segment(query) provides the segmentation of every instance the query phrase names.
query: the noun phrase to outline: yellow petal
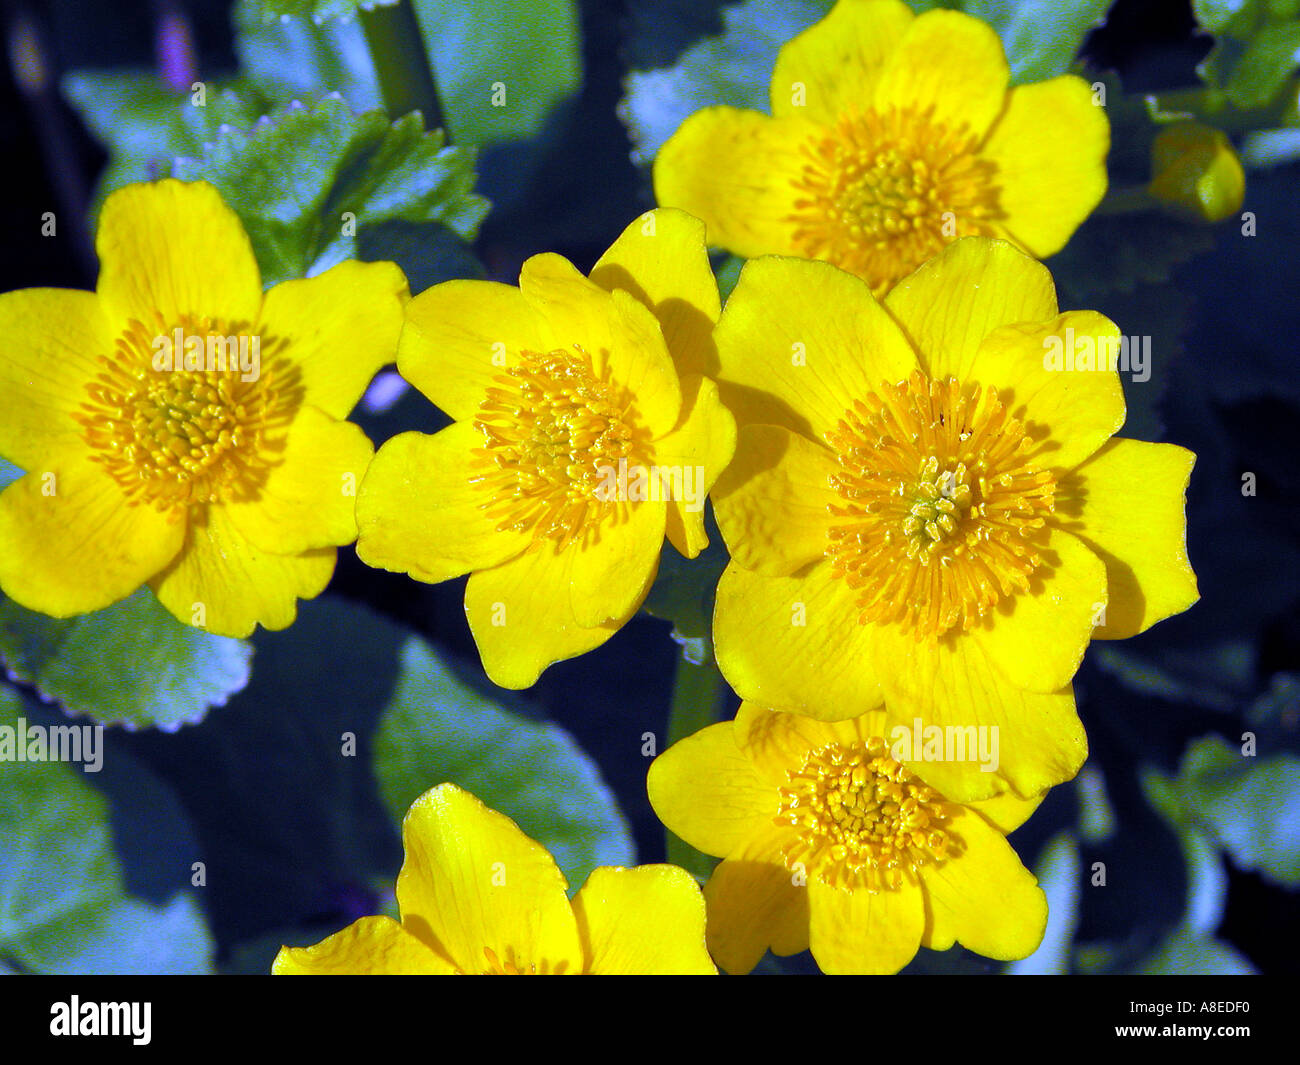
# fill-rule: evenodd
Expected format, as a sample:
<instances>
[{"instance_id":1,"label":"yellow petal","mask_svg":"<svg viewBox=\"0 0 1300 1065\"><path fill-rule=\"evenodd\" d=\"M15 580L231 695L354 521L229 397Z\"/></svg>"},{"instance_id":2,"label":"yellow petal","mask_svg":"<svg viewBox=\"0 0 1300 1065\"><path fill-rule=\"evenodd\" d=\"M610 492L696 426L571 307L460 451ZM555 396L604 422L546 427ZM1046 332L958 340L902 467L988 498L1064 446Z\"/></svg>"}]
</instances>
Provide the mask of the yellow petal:
<instances>
[{"instance_id":1,"label":"yellow petal","mask_svg":"<svg viewBox=\"0 0 1300 1065\"><path fill-rule=\"evenodd\" d=\"M606 642L621 626L622 620L592 627L581 626L573 614L570 597L571 554L580 550L575 546L558 555L550 544L539 544L500 566L474 572L466 586L465 612L488 677L502 687L517 689L530 687L549 664L581 655Z\"/></svg>"},{"instance_id":2,"label":"yellow petal","mask_svg":"<svg viewBox=\"0 0 1300 1065\"><path fill-rule=\"evenodd\" d=\"M310 947L302 948L282 947L272 966L273 975L448 975L457 972L454 967L390 917L363 917L341 931Z\"/></svg>"},{"instance_id":3,"label":"yellow petal","mask_svg":"<svg viewBox=\"0 0 1300 1065\"><path fill-rule=\"evenodd\" d=\"M776 425L745 425L739 432L735 458L721 479L714 494L715 515L733 562L755 573L777 577L787 576L824 557L828 542L829 506L841 503L828 481L839 468L830 449Z\"/></svg>"},{"instance_id":4,"label":"yellow petal","mask_svg":"<svg viewBox=\"0 0 1300 1065\"><path fill-rule=\"evenodd\" d=\"M587 972L594 975L690 975L717 974L705 946L705 903L695 879L683 869L669 865L650 865L631 869L604 867L595 869L572 903L587 959Z\"/></svg>"},{"instance_id":5,"label":"yellow petal","mask_svg":"<svg viewBox=\"0 0 1300 1065\"><path fill-rule=\"evenodd\" d=\"M1040 259L1060 251L1073 233L1099 203L1107 190L1106 158L1111 134L1104 107L1095 104L1090 86L1080 78L1068 75L1011 89L1006 107L979 153L996 164L1000 203L1010 235Z\"/></svg>"},{"instance_id":6,"label":"yellow petal","mask_svg":"<svg viewBox=\"0 0 1300 1065\"><path fill-rule=\"evenodd\" d=\"M374 450L364 432L353 423L338 420L311 406L298 409L278 455L266 455L275 463L252 499L223 504L234 528L260 550L281 554L299 554L310 549L348 544L356 538L355 497Z\"/></svg>"},{"instance_id":7,"label":"yellow petal","mask_svg":"<svg viewBox=\"0 0 1300 1065\"><path fill-rule=\"evenodd\" d=\"M676 369L668 352L658 320L636 297L621 289L609 293L592 282L558 254L548 253L531 257L521 268L520 288L546 324L549 339L548 350L573 351L576 344L590 355L597 378L610 379L629 390L641 421L656 439L676 426L681 406L681 393Z\"/></svg>"},{"instance_id":8,"label":"yellow petal","mask_svg":"<svg viewBox=\"0 0 1300 1065\"><path fill-rule=\"evenodd\" d=\"M550 349L549 334L541 315L517 288L496 282L457 280L436 285L413 298L405 307L405 322L398 345L397 362L400 374L441 409L460 422L474 419L496 377L518 362L522 350L541 353Z\"/></svg>"},{"instance_id":9,"label":"yellow petal","mask_svg":"<svg viewBox=\"0 0 1300 1065\"><path fill-rule=\"evenodd\" d=\"M653 170L654 190L658 204L681 209L705 222L707 243L747 258L769 254L795 254L792 218L800 194L794 185L806 165L801 145L819 135L819 125L801 117L773 118L760 112L719 106L703 108L691 114L657 153Z\"/></svg>"},{"instance_id":10,"label":"yellow petal","mask_svg":"<svg viewBox=\"0 0 1300 1065\"><path fill-rule=\"evenodd\" d=\"M679 375L704 373L709 366L716 365L716 351L711 333L721 308L716 280L708 260L704 223L691 215L669 207L647 212L629 225L597 262L590 275L592 282L609 292L619 288L632 294L656 316Z\"/></svg>"},{"instance_id":11,"label":"yellow petal","mask_svg":"<svg viewBox=\"0 0 1300 1065\"><path fill-rule=\"evenodd\" d=\"M989 728L989 743L997 736L997 773L1023 796L1035 795L1074 776L1087 756L1087 742L1068 686L1050 694L1021 690L1006 680L973 639L955 635L938 642L918 641L890 626L879 626L873 646L891 721L912 728L919 719L921 727ZM987 798L989 773L973 772L970 758L963 762L929 762L924 769L926 780L955 801Z\"/></svg>"},{"instance_id":12,"label":"yellow petal","mask_svg":"<svg viewBox=\"0 0 1300 1065\"><path fill-rule=\"evenodd\" d=\"M569 578L567 592L572 617L581 627L590 628L610 622L622 625L638 610L656 575L664 538L667 508L663 502L645 501L626 503L618 519L601 524L597 534L566 551Z\"/></svg>"},{"instance_id":13,"label":"yellow petal","mask_svg":"<svg viewBox=\"0 0 1300 1065\"><path fill-rule=\"evenodd\" d=\"M1001 961L1022 958L1033 952L1042 940L1047 918L1047 901L1034 876L1026 870L1005 837L973 810L961 810L952 821L951 830L962 842L961 854L937 865L923 867L920 874L928 904L927 940L941 950L955 938L972 951Z\"/></svg>"},{"instance_id":14,"label":"yellow petal","mask_svg":"<svg viewBox=\"0 0 1300 1065\"><path fill-rule=\"evenodd\" d=\"M963 127L978 139L988 130L1004 106L1009 70L1000 39L986 22L961 13L937 9L920 14L910 25L878 78L874 96L875 109L882 111L895 108L930 114L933 121L955 131Z\"/></svg>"},{"instance_id":15,"label":"yellow petal","mask_svg":"<svg viewBox=\"0 0 1300 1065\"><path fill-rule=\"evenodd\" d=\"M808 884L810 920L810 949L823 973L834 975L862 974L877 975L896 973L915 957L925 926L925 907L921 892L916 886L905 883L899 890L882 890L874 895L864 890L848 891L812 879Z\"/></svg>"},{"instance_id":16,"label":"yellow petal","mask_svg":"<svg viewBox=\"0 0 1300 1065\"><path fill-rule=\"evenodd\" d=\"M842 0L834 5L829 14L782 47L775 65L771 85L771 106L773 115L800 115L830 124L845 111L860 109L873 98L882 70L914 19L912 10L900 0Z\"/></svg>"},{"instance_id":17,"label":"yellow petal","mask_svg":"<svg viewBox=\"0 0 1300 1065\"><path fill-rule=\"evenodd\" d=\"M320 594L328 583L336 562L336 549L325 548L294 555L274 555L255 548L233 525L229 515L219 504L192 513L184 546L174 562L149 583L160 601L176 618L220 635L247 637L258 623L270 630L284 629L296 620L296 599L310 599Z\"/></svg>"},{"instance_id":18,"label":"yellow petal","mask_svg":"<svg viewBox=\"0 0 1300 1065\"><path fill-rule=\"evenodd\" d=\"M714 620L714 637L718 664L727 680L742 698L776 709L834 720L855 716L880 704L882 689L870 650L878 628L859 624L854 592L830 574L829 564L821 562L800 577L776 578L759 576L731 563L718 583Z\"/></svg>"},{"instance_id":19,"label":"yellow petal","mask_svg":"<svg viewBox=\"0 0 1300 1065\"><path fill-rule=\"evenodd\" d=\"M58 618L103 608L133 593L175 559L185 537L185 520L172 520L152 507L128 504L121 488L100 466L71 451L68 458L32 465L27 474L0 493L0 589L23 606Z\"/></svg>"},{"instance_id":20,"label":"yellow petal","mask_svg":"<svg viewBox=\"0 0 1300 1065\"><path fill-rule=\"evenodd\" d=\"M981 341L998 326L1011 323L1043 321L1058 315L1054 285L1047 269L1008 243L977 237L958 239L890 291L885 303L912 341L929 376L968 378Z\"/></svg>"},{"instance_id":21,"label":"yellow petal","mask_svg":"<svg viewBox=\"0 0 1300 1065\"><path fill-rule=\"evenodd\" d=\"M748 262L723 312L716 334L721 366L718 386L740 425L752 423L778 424L816 439L833 429L853 402L887 382L903 381L917 366L916 355L894 321L875 300L865 282L825 262L773 257Z\"/></svg>"},{"instance_id":22,"label":"yellow petal","mask_svg":"<svg viewBox=\"0 0 1300 1065\"><path fill-rule=\"evenodd\" d=\"M995 668L1015 687L1050 694L1068 684L1075 674L1094 631L1094 623L1107 602L1107 570L1097 555L1076 537L1052 527L1046 546L1040 552L1042 564L1030 577L1030 588L1003 601L992 616L970 632Z\"/></svg>"},{"instance_id":23,"label":"yellow petal","mask_svg":"<svg viewBox=\"0 0 1300 1065\"><path fill-rule=\"evenodd\" d=\"M968 808L977 812L1000 832L1004 835L1008 835L1027 821L1046 797L1046 792L1026 798L1020 796L1011 791L1004 791L991 796L987 799L964 803Z\"/></svg>"},{"instance_id":24,"label":"yellow petal","mask_svg":"<svg viewBox=\"0 0 1300 1065\"><path fill-rule=\"evenodd\" d=\"M651 765L647 777L648 798L658 818L674 833L701 852L723 858L737 850L756 832L770 822L778 803L776 789L760 778L750 757L739 748L732 721L711 725L669 747Z\"/></svg>"},{"instance_id":25,"label":"yellow petal","mask_svg":"<svg viewBox=\"0 0 1300 1065\"><path fill-rule=\"evenodd\" d=\"M510 818L490 809L472 795L446 783L423 794L411 807L403 823L405 858L396 889L404 925L451 960L466 974L482 973L492 968L492 960L525 971L574 974L582 972L583 958L576 922L567 898L565 879L546 849L526 836Z\"/></svg>"},{"instance_id":26,"label":"yellow petal","mask_svg":"<svg viewBox=\"0 0 1300 1065\"><path fill-rule=\"evenodd\" d=\"M714 871L704 890L708 914L708 948L720 967L731 975L750 973L768 949L783 957L807 950L809 932L808 888L797 884L781 855L782 842L789 839L789 829L769 825L728 856Z\"/></svg>"},{"instance_id":27,"label":"yellow petal","mask_svg":"<svg viewBox=\"0 0 1300 1065\"><path fill-rule=\"evenodd\" d=\"M694 375L682 379L682 412L678 427L654 444L655 463L681 472L682 492L674 495L667 509L666 534L673 546L686 558L695 558L708 544L704 521L704 500L731 461L736 449L736 424L731 412L722 404L716 384L710 379Z\"/></svg>"},{"instance_id":28,"label":"yellow petal","mask_svg":"<svg viewBox=\"0 0 1300 1065\"><path fill-rule=\"evenodd\" d=\"M1135 635L1164 618L1189 608L1199 597L1196 578L1186 555L1185 492L1196 456L1179 446L1114 438L1071 475L1058 492L1057 519L1099 554L1106 567L1109 591L1104 623L1093 632L1096 638L1117 639Z\"/></svg>"},{"instance_id":29,"label":"yellow petal","mask_svg":"<svg viewBox=\"0 0 1300 1065\"><path fill-rule=\"evenodd\" d=\"M0 295L0 335L5 338L4 358L0 359L0 391L6 398L0 422L0 453L24 470L49 463L57 456L81 449L82 428L72 416L87 398L86 387L102 369L97 356L112 356L115 342L95 293L58 289L26 289Z\"/></svg>"},{"instance_id":30,"label":"yellow petal","mask_svg":"<svg viewBox=\"0 0 1300 1065\"><path fill-rule=\"evenodd\" d=\"M521 554L534 542L530 533L497 529L500 517L490 517L484 507L491 499L471 477L477 460L473 452L484 445L484 437L468 422L458 422L433 435L408 431L386 441L372 461L356 498L356 521L359 529L358 558L372 567L407 573L419 580L434 583L480 569L490 568Z\"/></svg>"},{"instance_id":31,"label":"yellow petal","mask_svg":"<svg viewBox=\"0 0 1300 1065\"><path fill-rule=\"evenodd\" d=\"M262 343L283 342L287 357L301 374L304 401L339 419L347 417L380 367L396 361L398 339L402 326L402 308L409 296L405 277L396 264L347 261L315 277L284 282L267 292L261 318Z\"/></svg>"},{"instance_id":32,"label":"yellow petal","mask_svg":"<svg viewBox=\"0 0 1300 1065\"><path fill-rule=\"evenodd\" d=\"M1122 426L1126 415L1124 395L1116 367L1121 342L1118 327L1104 316L1090 311L1074 311L1044 322L1008 325L997 328L982 341L968 372L971 380L994 387L1014 417L1023 423L1035 446L1025 453L1026 459L1039 466L1062 470L1073 468L1095 452Z\"/></svg>"},{"instance_id":33,"label":"yellow petal","mask_svg":"<svg viewBox=\"0 0 1300 1065\"><path fill-rule=\"evenodd\" d=\"M743 702L735 719L735 742L768 784L779 788L788 785L790 772L800 769L813 751L830 743L852 746L876 736L885 736L886 715L880 710L868 711L852 718L833 722L823 721L804 715L773 711L749 702Z\"/></svg>"},{"instance_id":34,"label":"yellow petal","mask_svg":"<svg viewBox=\"0 0 1300 1065\"><path fill-rule=\"evenodd\" d=\"M109 195L101 212L96 246L101 265L97 290L114 322L124 323L134 318L149 328L175 326L183 315L219 317L227 326L256 323L262 300L261 276L247 236L237 215L225 205L215 187L205 182L186 183L170 178L159 182L129 184Z\"/></svg>"}]
</instances>

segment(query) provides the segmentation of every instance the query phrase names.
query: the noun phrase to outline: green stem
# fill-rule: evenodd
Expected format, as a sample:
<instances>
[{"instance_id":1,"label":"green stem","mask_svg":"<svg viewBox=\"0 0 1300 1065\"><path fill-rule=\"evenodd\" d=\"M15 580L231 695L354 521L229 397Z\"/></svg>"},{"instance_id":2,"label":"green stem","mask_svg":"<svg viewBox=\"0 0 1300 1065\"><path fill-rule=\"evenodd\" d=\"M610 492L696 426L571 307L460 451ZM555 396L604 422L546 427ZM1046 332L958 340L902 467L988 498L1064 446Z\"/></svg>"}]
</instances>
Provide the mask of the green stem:
<instances>
[{"instance_id":1,"label":"green stem","mask_svg":"<svg viewBox=\"0 0 1300 1065\"><path fill-rule=\"evenodd\" d=\"M724 709L727 686L712 657L711 649L705 640L704 661L697 664L684 654L679 657L675 673L668 729L668 745L673 744L718 721ZM666 831L666 845L668 861L685 869L701 879L708 878L716 861L693 848L670 831Z\"/></svg>"},{"instance_id":2,"label":"green stem","mask_svg":"<svg viewBox=\"0 0 1300 1065\"><path fill-rule=\"evenodd\" d=\"M426 130L445 126L434 78L423 44L422 34L409 0L400 0L395 4L359 10L360 22L376 71L383 100L389 116L395 120L416 110L422 114Z\"/></svg>"}]
</instances>

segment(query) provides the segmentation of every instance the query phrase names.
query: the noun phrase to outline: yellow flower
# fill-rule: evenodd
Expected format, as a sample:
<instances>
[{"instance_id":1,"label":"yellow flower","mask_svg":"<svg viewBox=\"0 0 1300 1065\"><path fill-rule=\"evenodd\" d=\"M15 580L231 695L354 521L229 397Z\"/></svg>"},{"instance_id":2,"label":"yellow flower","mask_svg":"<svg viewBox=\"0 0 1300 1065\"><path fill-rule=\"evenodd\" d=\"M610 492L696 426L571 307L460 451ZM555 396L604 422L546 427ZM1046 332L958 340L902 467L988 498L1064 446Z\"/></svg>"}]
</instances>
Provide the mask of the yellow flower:
<instances>
[{"instance_id":1,"label":"yellow flower","mask_svg":"<svg viewBox=\"0 0 1300 1065\"><path fill-rule=\"evenodd\" d=\"M410 808L403 825L405 860L395 888L402 922L385 917L365 917L310 948L282 948L273 965L274 974L308 975L441 974L716 974L705 947L705 907L697 884L685 870L666 865L596 869L570 903L565 878L546 849L526 836L511 820L450 783L426 791Z\"/></svg>"},{"instance_id":2,"label":"yellow flower","mask_svg":"<svg viewBox=\"0 0 1300 1065\"><path fill-rule=\"evenodd\" d=\"M1117 363L1141 381L1150 374L1149 352L1094 311L1059 312L1049 272L1005 242L969 237L956 243L893 289L882 306L861 281L825 263L770 257L748 262L716 331L721 389L741 425L735 460L714 490L715 513L732 559L718 586L714 626L719 666L741 697L782 710L839 720L881 703L939 725L998 725L1002 730L1002 772L1023 796L1071 778L1087 755L1069 684L1091 638L1128 638L1197 600L1196 582L1185 553L1184 492L1195 456L1181 447L1112 437L1126 417Z\"/></svg>"},{"instance_id":3,"label":"yellow flower","mask_svg":"<svg viewBox=\"0 0 1300 1065\"><path fill-rule=\"evenodd\" d=\"M386 443L376 456L358 496L359 555L366 563L434 583L469 573L464 608L488 675L502 687L527 688L551 662L576 656L601 645L639 609L656 572L665 533L679 553L694 558L705 545L703 500L734 449L735 425L702 368L717 361L710 334L720 308L699 221L677 211L657 211L632 223L596 265L589 280L558 254L536 255L523 264L519 288L491 282L455 281L433 287L410 302L398 354L399 371L456 422L434 436L408 432Z\"/></svg>"},{"instance_id":4,"label":"yellow flower","mask_svg":"<svg viewBox=\"0 0 1300 1065\"><path fill-rule=\"evenodd\" d=\"M1236 214L1242 206L1245 192L1245 174L1241 163L1229 139L1222 131L1198 122L1178 122L1162 129L1153 142L1151 154L1152 177L1149 193L1176 211L1202 221L1217 222Z\"/></svg>"},{"instance_id":5,"label":"yellow flower","mask_svg":"<svg viewBox=\"0 0 1300 1065\"><path fill-rule=\"evenodd\" d=\"M1086 83L1073 75L1009 89L1009 69L999 38L986 23L958 12L934 9L916 17L902 0L840 0L828 16L781 48L771 81L771 114L720 106L702 109L688 118L655 158L654 181L658 202L689 211L706 221L709 243L745 257L776 254L823 259L865 278L880 295L958 236L979 235L1006 238L1040 259L1058 251L1102 198L1107 184L1108 121Z\"/></svg>"},{"instance_id":6,"label":"yellow flower","mask_svg":"<svg viewBox=\"0 0 1300 1065\"><path fill-rule=\"evenodd\" d=\"M708 948L728 973L749 973L768 949L785 956L809 949L826 973L894 973L907 964L920 946L943 951L958 941L977 953L1004 960L1026 957L1041 942L1047 915L1046 898L1005 839L1040 803L995 790L995 777L949 763L902 760L884 714L876 710L833 724L743 704L734 721L712 725L670 747L649 769L649 801L667 827L701 852L724 858L703 890L708 908ZM980 798L962 803L950 801L939 788L963 776L977 779Z\"/></svg>"},{"instance_id":7,"label":"yellow flower","mask_svg":"<svg viewBox=\"0 0 1300 1065\"><path fill-rule=\"evenodd\" d=\"M355 488L372 454L371 442L346 417L377 369L394 356L407 282L393 263L342 263L319 277L282 283L263 295L258 267L240 222L211 185L170 180L127 186L107 198L96 239L101 268L96 292L30 288L0 296L0 388L6 397L0 421L0 453L27 472L0 495L0 588L25 607L61 618L98 609L126 597L147 582L163 605L181 620L223 634L245 636L259 623L276 630L293 623L297 598L319 595L332 575L337 546L355 539Z\"/></svg>"}]
</instances>

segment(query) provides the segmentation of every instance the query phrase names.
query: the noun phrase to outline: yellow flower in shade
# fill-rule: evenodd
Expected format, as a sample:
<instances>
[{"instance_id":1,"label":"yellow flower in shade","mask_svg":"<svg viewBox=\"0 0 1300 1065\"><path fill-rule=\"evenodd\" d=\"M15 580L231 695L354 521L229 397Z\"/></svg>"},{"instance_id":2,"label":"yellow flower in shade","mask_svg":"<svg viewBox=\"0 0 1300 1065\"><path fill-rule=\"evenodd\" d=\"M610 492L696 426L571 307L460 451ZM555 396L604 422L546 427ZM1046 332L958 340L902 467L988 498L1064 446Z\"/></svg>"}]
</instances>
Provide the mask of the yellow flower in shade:
<instances>
[{"instance_id":1,"label":"yellow flower in shade","mask_svg":"<svg viewBox=\"0 0 1300 1065\"><path fill-rule=\"evenodd\" d=\"M905 723L1000 727L1003 774L1026 796L1073 776L1087 752L1069 684L1091 638L1128 638L1197 600L1196 582L1185 553L1184 493L1195 456L1181 447L1112 437L1126 417L1117 363L1150 376L1149 352L1096 312L1059 312L1049 271L1005 242L972 237L957 242L892 290L882 306L861 281L825 263L768 256L746 264L716 331L720 386L740 425L735 461L714 489L715 512L732 560L719 582L713 628L720 668L743 699L832 721L881 704Z\"/></svg>"},{"instance_id":2,"label":"yellow flower in shade","mask_svg":"<svg viewBox=\"0 0 1300 1065\"><path fill-rule=\"evenodd\" d=\"M1203 221L1218 222L1236 214L1241 208L1245 193L1245 174L1240 160L1229 139L1222 131L1198 122L1187 121L1173 124L1162 129L1154 139L1151 152L1152 179L1148 187L1149 193L1175 212Z\"/></svg>"},{"instance_id":3,"label":"yellow flower in shade","mask_svg":"<svg viewBox=\"0 0 1300 1065\"><path fill-rule=\"evenodd\" d=\"M810 949L823 972L888 974L903 968L921 946L944 951L958 941L977 953L1003 960L1027 957L1040 943L1048 916L1045 896L1005 839L1042 801L996 791L996 777L955 763L896 760L898 748L883 711L871 711L849 720L825 723L744 703L734 721L712 725L670 747L649 769L650 803L667 827L701 852L724 858L704 888L708 911L708 948L727 973L749 973L768 949L783 956ZM944 796L948 782L973 778L979 799L955 803Z\"/></svg>"},{"instance_id":4,"label":"yellow flower in shade","mask_svg":"<svg viewBox=\"0 0 1300 1065\"><path fill-rule=\"evenodd\" d=\"M21 605L60 618L106 607L148 583L164 606L181 620L226 635L246 636L258 622L275 630L293 623L297 599L319 595L332 575L337 547L355 539L355 489L373 453L369 440L346 417L377 369L394 357L407 287L401 271L391 263L344 263L313 279L288 281L263 294L259 271L242 225L211 185L170 180L124 187L107 198L96 237L101 269L96 292L29 288L0 296L1 453L27 473L0 495L0 588Z\"/></svg>"},{"instance_id":5,"label":"yellow flower in shade","mask_svg":"<svg viewBox=\"0 0 1300 1065\"><path fill-rule=\"evenodd\" d=\"M933 10L916 17L902 0L840 0L828 16L780 49L770 90L771 115L717 105L692 114L659 152L654 165L655 193L660 204L683 208L706 221L709 243L745 257L778 254L827 260L866 279L879 295L955 239L967 235L1001 236L1041 259L1059 250L1105 194L1109 125L1086 83L1072 75L1010 89L1008 63L996 33L981 20L950 10Z\"/></svg>"},{"instance_id":6,"label":"yellow flower in shade","mask_svg":"<svg viewBox=\"0 0 1300 1065\"><path fill-rule=\"evenodd\" d=\"M557 254L536 255L523 264L518 288L490 282L454 281L436 286L410 301L397 359L401 374L456 421L434 436L411 432L387 441L376 456L357 499L358 555L367 563L433 583L469 573L464 607L488 676L503 687L526 688L554 661L571 658L601 645L639 609L655 576L665 535L681 554L694 558L707 543L702 519L705 495L733 454L736 425L701 368L717 361L710 334L720 309L699 222L679 211L650 212L629 226L586 278Z\"/></svg>"},{"instance_id":7,"label":"yellow flower in shade","mask_svg":"<svg viewBox=\"0 0 1300 1065\"><path fill-rule=\"evenodd\" d=\"M526 836L514 822L450 783L426 791L410 808L403 825L405 860L395 888L402 922L380 916L363 918L311 948L281 948L272 970L281 975L410 974L560 975L716 974L705 947L705 908L698 885L686 871L670 865L596 868L570 903L565 878L546 849Z\"/></svg>"}]
</instances>

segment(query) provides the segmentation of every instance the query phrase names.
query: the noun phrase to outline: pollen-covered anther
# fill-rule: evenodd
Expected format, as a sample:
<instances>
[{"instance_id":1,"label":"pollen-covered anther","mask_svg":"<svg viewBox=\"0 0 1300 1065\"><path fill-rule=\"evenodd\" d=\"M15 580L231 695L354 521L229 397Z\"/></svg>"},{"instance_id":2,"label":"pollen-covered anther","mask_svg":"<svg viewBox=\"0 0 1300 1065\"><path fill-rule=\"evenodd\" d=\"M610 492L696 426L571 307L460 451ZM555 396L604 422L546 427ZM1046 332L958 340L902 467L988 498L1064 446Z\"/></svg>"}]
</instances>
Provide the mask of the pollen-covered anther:
<instances>
[{"instance_id":1,"label":"pollen-covered anther","mask_svg":"<svg viewBox=\"0 0 1300 1065\"><path fill-rule=\"evenodd\" d=\"M254 498L284 447L284 435L302 395L294 373L281 373L274 355L279 344L263 336L251 337L247 326L184 315L176 322L155 321L152 328L132 319L117 341L113 355L100 355L101 370L86 388L86 398L75 415L93 456L121 486L131 504L145 504L175 514L192 505ZM177 335L193 348L172 353L160 341L170 344ZM256 353L256 367L248 359L250 350Z\"/></svg>"},{"instance_id":2,"label":"pollen-covered anther","mask_svg":"<svg viewBox=\"0 0 1300 1065\"><path fill-rule=\"evenodd\" d=\"M1040 558L1045 519L1055 508L1055 478L1028 458L1034 444L1023 425L1011 416L993 387L963 386L957 379L931 380L919 372L894 385L885 385L850 408L826 438L836 454L840 470L829 481L842 503L830 505L826 552L834 573L856 590L862 622L899 623L918 639L940 636L954 628L969 629L1007 597L1027 589Z\"/></svg>"},{"instance_id":3,"label":"pollen-covered anther","mask_svg":"<svg viewBox=\"0 0 1300 1065\"><path fill-rule=\"evenodd\" d=\"M834 128L803 144L804 166L794 185L796 197L791 218L796 246L807 257L824 259L862 276L878 280L876 288L881 292L938 252L947 242L965 235L995 235L991 224L1001 218L994 164L977 155L977 140L965 127L950 128L924 112L894 109L843 114Z\"/></svg>"},{"instance_id":4,"label":"pollen-covered anther","mask_svg":"<svg viewBox=\"0 0 1300 1065\"><path fill-rule=\"evenodd\" d=\"M807 876L839 888L877 892L897 889L914 880L921 867L943 862L961 851L961 840L950 830L954 807L888 754L884 740L878 737L859 745L828 744L812 751L798 771L787 771L788 783L780 790L780 805L774 823L797 830L782 852L788 868L802 867Z\"/></svg>"},{"instance_id":5,"label":"pollen-covered anther","mask_svg":"<svg viewBox=\"0 0 1300 1065\"><path fill-rule=\"evenodd\" d=\"M496 377L473 423L486 441L476 452L475 482L483 486L489 499L481 505L502 530L525 532L563 548L595 526L620 514L625 502L610 496L611 471L618 471L621 462L649 464L648 434L640 425L632 398L620 386L598 375L587 352L575 344L573 351L522 352L518 363Z\"/></svg>"}]
</instances>

